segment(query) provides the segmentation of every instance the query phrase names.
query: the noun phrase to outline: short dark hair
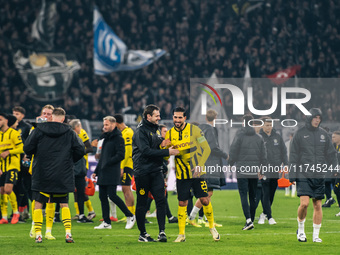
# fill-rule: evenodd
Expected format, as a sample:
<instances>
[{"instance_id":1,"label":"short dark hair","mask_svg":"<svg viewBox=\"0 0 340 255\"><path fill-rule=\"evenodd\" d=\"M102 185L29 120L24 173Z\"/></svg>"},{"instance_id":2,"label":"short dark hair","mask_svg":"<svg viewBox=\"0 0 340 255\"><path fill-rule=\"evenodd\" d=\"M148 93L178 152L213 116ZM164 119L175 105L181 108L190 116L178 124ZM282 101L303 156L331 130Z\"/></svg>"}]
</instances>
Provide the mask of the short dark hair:
<instances>
[{"instance_id":1,"label":"short dark hair","mask_svg":"<svg viewBox=\"0 0 340 255\"><path fill-rule=\"evenodd\" d=\"M273 122L271 120L273 119L269 116L264 116L259 119L261 120L265 123L266 122Z\"/></svg>"},{"instance_id":2,"label":"short dark hair","mask_svg":"<svg viewBox=\"0 0 340 255\"><path fill-rule=\"evenodd\" d=\"M243 116L243 121L244 119L247 126L247 123L251 120L255 118L250 114L247 114Z\"/></svg>"},{"instance_id":3,"label":"short dark hair","mask_svg":"<svg viewBox=\"0 0 340 255\"><path fill-rule=\"evenodd\" d=\"M163 124L160 124L158 125L159 127L160 132L163 128L167 128L167 126Z\"/></svg>"},{"instance_id":4,"label":"short dark hair","mask_svg":"<svg viewBox=\"0 0 340 255\"><path fill-rule=\"evenodd\" d=\"M338 131L334 131L333 134L340 135L340 130L336 130Z\"/></svg>"},{"instance_id":5,"label":"short dark hair","mask_svg":"<svg viewBox=\"0 0 340 255\"><path fill-rule=\"evenodd\" d=\"M186 110L182 107L177 107L175 108L174 108L172 113L174 114L176 112L183 112L183 115L185 118L186 114Z\"/></svg>"},{"instance_id":6,"label":"short dark hair","mask_svg":"<svg viewBox=\"0 0 340 255\"><path fill-rule=\"evenodd\" d=\"M16 106L12 108L13 113L15 110L15 112L19 112L25 115L26 111L23 107L20 106Z\"/></svg>"},{"instance_id":7,"label":"short dark hair","mask_svg":"<svg viewBox=\"0 0 340 255\"><path fill-rule=\"evenodd\" d=\"M17 119L14 115L11 114L8 114L7 117L8 123L8 127L10 127L14 124L16 124L14 123L18 120Z\"/></svg>"},{"instance_id":8,"label":"short dark hair","mask_svg":"<svg viewBox=\"0 0 340 255\"><path fill-rule=\"evenodd\" d=\"M217 111L213 109L209 109L206 113L206 117L209 122L214 121L216 118L218 113L217 112Z\"/></svg>"},{"instance_id":9,"label":"short dark hair","mask_svg":"<svg viewBox=\"0 0 340 255\"><path fill-rule=\"evenodd\" d=\"M115 114L113 117L115 118L117 123L120 124L124 122L124 118L122 114Z\"/></svg>"},{"instance_id":10,"label":"short dark hair","mask_svg":"<svg viewBox=\"0 0 340 255\"><path fill-rule=\"evenodd\" d=\"M63 108L59 107L58 107L54 109L52 113L52 115L59 116L65 116L66 114L65 110Z\"/></svg>"},{"instance_id":11,"label":"short dark hair","mask_svg":"<svg viewBox=\"0 0 340 255\"><path fill-rule=\"evenodd\" d=\"M147 116L148 114L152 116L154 111L157 110L159 111L159 109L156 105L150 104L151 105L147 105L144 110L143 115L144 118L147 119Z\"/></svg>"},{"instance_id":12,"label":"short dark hair","mask_svg":"<svg viewBox=\"0 0 340 255\"><path fill-rule=\"evenodd\" d=\"M8 119L8 115L6 113L2 112L0 112L0 116L2 116L6 119Z\"/></svg>"}]
</instances>

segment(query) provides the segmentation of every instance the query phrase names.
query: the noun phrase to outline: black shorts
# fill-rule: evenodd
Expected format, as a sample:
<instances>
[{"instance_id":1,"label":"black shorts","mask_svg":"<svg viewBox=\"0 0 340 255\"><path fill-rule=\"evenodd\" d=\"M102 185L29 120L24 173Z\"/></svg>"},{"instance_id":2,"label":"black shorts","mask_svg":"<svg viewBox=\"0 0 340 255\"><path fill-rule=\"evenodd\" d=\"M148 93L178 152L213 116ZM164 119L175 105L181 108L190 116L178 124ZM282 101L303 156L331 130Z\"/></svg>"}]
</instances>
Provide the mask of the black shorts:
<instances>
[{"instance_id":1,"label":"black shorts","mask_svg":"<svg viewBox=\"0 0 340 255\"><path fill-rule=\"evenodd\" d=\"M320 200L324 199L325 189L325 180L323 179L299 179L301 180L297 180L296 184L297 190L297 195L298 197L303 196L308 196L315 199Z\"/></svg>"},{"instance_id":2,"label":"black shorts","mask_svg":"<svg viewBox=\"0 0 340 255\"><path fill-rule=\"evenodd\" d=\"M0 186L4 186L7 182L7 184L11 184L16 185L16 184L18 180L18 171L17 169L13 169L3 173L0 178Z\"/></svg>"},{"instance_id":3,"label":"black shorts","mask_svg":"<svg viewBox=\"0 0 340 255\"><path fill-rule=\"evenodd\" d=\"M120 184L123 186L130 186L131 184L132 178L134 174L133 169L129 168L130 167L125 167L124 170L123 175L120 180Z\"/></svg>"},{"instance_id":4,"label":"black shorts","mask_svg":"<svg viewBox=\"0 0 340 255\"><path fill-rule=\"evenodd\" d=\"M176 183L178 198L179 201L184 201L188 200L191 196L190 191L191 187L196 198L207 197L208 193L207 194L208 189L207 184L205 180L201 178L194 178L192 179L186 179L182 180L176 179Z\"/></svg>"},{"instance_id":5,"label":"black shorts","mask_svg":"<svg viewBox=\"0 0 340 255\"><path fill-rule=\"evenodd\" d=\"M52 194L41 192L34 191L33 194L33 199L41 203L46 203L50 201L50 203L68 203L68 193L60 194L55 194L57 193Z\"/></svg>"}]
</instances>

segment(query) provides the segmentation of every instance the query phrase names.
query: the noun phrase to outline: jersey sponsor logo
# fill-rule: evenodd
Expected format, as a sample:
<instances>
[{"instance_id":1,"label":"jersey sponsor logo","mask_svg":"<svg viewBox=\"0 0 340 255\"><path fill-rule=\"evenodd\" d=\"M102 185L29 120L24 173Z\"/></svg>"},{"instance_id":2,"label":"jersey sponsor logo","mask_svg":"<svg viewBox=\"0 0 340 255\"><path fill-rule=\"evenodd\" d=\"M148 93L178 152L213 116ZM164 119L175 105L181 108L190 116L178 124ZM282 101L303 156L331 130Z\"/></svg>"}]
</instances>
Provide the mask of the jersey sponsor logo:
<instances>
[{"instance_id":1,"label":"jersey sponsor logo","mask_svg":"<svg viewBox=\"0 0 340 255\"><path fill-rule=\"evenodd\" d=\"M175 149L183 148L189 146L193 144L192 142L185 142L187 143L183 143L175 145L174 148Z\"/></svg>"}]
</instances>

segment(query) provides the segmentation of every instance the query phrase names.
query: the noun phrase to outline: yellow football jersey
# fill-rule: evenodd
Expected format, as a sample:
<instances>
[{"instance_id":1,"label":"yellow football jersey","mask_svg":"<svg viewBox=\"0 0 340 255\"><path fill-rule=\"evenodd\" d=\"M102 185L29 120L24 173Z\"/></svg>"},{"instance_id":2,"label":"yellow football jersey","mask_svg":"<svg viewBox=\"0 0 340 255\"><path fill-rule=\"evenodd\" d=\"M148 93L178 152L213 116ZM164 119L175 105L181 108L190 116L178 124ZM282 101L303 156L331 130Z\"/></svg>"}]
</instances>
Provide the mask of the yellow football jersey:
<instances>
[{"instance_id":1,"label":"yellow football jersey","mask_svg":"<svg viewBox=\"0 0 340 255\"><path fill-rule=\"evenodd\" d=\"M174 148L179 150L181 152L176 156L175 156L176 176L177 179L191 179L193 174L192 170L197 166L201 166L203 170L204 165L210 154L210 149L209 145L204 136L203 133L199 127L186 123L183 130L178 130L174 127L167 131L165 138L170 140L171 144Z\"/></svg>"},{"instance_id":2,"label":"yellow football jersey","mask_svg":"<svg viewBox=\"0 0 340 255\"><path fill-rule=\"evenodd\" d=\"M89 138L86 131L83 129L82 128L79 135L78 135L79 137L83 142L84 143L89 140ZM89 169L88 154L85 154L84 157L86 161L86 169Z\"/></svg>"},{"instance_id":3,"label":"yellow football jersey","mask_svg":"<svg viewBox=\"0 0 340 255\"><path fill-rule=\"evenodd\" d=\"M122 135L125 143L125 156L124 160L121 161L121 169L123 169L126 167L133 169L132 152L132 138L134 133L132 129L126 126L122 131Z\"/></svg>"},{"instance_id":4,"label":"yellow football jersey","mask_svg":"<svg viewBox=\"0 0 340 255\"><path fill-rule=\"evenodd\" d=\"M20 154L24 153L23 148L23 144L21 136L19 132L14 129L10 128L9 128L4 132L0 132L0 153L1 153L8 150L11 153L4 159L0 157L0 163L2 172L6 172L13 169L18 169L16 170L20 171Z\"/></svg>"}]
</instances>

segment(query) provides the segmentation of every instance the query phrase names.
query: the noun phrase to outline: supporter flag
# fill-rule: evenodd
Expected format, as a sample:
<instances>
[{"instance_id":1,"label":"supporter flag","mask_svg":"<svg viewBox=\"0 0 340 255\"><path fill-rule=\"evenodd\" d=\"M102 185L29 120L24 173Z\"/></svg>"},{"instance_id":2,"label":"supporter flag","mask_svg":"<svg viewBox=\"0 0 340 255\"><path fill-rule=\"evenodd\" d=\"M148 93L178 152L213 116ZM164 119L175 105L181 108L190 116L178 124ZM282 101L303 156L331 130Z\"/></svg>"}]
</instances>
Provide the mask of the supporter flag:
<instances>
[{"instance_id":1,"label":"supporter flag","mask_svg":"<svg viewBox=\"0 0 340 255\"><path fill-rule=\"evenodd\" d=\"M93 22L94 30L94 64L95 74L102 75L106 75L112 72L121 71L130 71L142 68L154 62L163 55L165 54L165 51L161 49L157 49L149 51L137 50L128 50L125 44L105 22L96 6L94 9L94 18Z\"/></svg>"},{"instance_id":2,"label":"supporter flag","mask_svg":"<svg viewBox=\"0 0 340 255\"><path fill-rule=\"evenodd\" d=\"M80 69L79 63L65 53L45 52L38 51L21 47L13 51L13 61L20 75L28 89L29 95L32 98L39 101L53 101L62 99L67 90L71 84L74 73Z\"/></svg>"},{"instance_id":3,"label":"supporter flag","mask_svg":"<svg viewBox=\"0 0 340 255\"><path fill-rule=\"evenodd\" d=\"M266 77L276 84L279 85L285 82L290 78L294 76L298 72L301 70L301 66L299 65L294 65L296 66L287 67L289 68L277 72L270 75L266 75Z\"/></svg>"},{"instance_id":4,"label":"supporter flag","mask_svg":"<svg viewBox=\"0 0 340 255\"><path fill-rule=\"evenodd\" d=\"M42 0L42 4L41 9L37 17L32 26L32 30L31 34L32 38L35 38L41 44L42 48L46 50L50 50L53 49L54 45L54 38L56 26L57 13L56 8L56 4L54 0Z\"/></svg>"}]
</instances>

